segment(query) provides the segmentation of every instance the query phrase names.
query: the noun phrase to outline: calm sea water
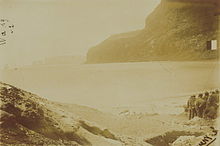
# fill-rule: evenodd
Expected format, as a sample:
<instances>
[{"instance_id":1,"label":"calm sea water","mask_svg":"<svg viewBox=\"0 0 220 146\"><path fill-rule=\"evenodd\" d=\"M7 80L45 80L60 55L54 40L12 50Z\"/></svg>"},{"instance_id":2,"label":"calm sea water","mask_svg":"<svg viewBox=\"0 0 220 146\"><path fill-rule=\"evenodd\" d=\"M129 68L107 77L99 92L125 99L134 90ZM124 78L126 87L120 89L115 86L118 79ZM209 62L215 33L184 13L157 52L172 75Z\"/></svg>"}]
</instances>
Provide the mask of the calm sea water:
<instances>
[{"instance_id":1,"label":"calm sea water","mask_svg":"<svg viewBox=\"0 0 220 146\"><path fill-rule=\"evenodd\" d=\"M16 69L10 69L1 71L0 80L37 94L48 99L62 102L80 104L105 110L108 109L123 110L129 108L135 111L148 111L149 113L163 111L162 108L166 111L170 111L170 104L176 107L178 107L185 102L188 96L195 93L220 87L219 76L219 62L148 62L146 63L122 63L83 65L68 65L46 66L28 66Z\"/></svg>"}]
</instances>

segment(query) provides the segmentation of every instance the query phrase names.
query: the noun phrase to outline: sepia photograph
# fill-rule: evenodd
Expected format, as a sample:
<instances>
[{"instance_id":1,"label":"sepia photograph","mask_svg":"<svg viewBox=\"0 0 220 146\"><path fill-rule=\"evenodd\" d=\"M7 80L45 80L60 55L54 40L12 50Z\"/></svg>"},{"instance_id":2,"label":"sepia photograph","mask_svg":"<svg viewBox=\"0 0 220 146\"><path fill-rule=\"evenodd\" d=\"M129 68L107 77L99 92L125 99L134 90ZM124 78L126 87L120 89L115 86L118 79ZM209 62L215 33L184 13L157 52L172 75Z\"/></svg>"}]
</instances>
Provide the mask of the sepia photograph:
<instances>
[{"instance_id":1,"label":"sepia photograph","mask_svg":"<svg viewBox=\"0 0 220 146\"><path fill-rule=\"evenodd\" d=\"M0 146L7 146L220 146L220 127L219 104L220 78L220 0L215 0L0 0Z\"/></svg>"}]
</instances>

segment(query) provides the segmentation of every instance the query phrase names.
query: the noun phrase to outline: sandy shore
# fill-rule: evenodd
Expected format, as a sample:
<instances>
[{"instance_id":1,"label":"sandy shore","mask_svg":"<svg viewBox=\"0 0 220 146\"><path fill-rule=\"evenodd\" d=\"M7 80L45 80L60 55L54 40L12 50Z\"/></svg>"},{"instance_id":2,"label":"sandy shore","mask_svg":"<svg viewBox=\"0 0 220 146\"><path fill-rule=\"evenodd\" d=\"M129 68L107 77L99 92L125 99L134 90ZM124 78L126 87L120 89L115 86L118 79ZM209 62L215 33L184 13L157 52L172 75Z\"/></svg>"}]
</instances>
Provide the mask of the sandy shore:
<instances>
[{"instance_id":1,"label":"sandy shore","mask_svg":"<svg viewBox=\"0 0 220 146\"><path fill-rule=\"evenodd\" d=\"M133 113L127 112L116 114L106 113L90 107L73 104L67 104L50 101L31 93L3 83L1 83L1 123L1 133L4 135L1 140L1 144L27 144L31 142L36 144L43 143L59 145L79 145L110 146L114 145L123 146L147 146L151 145L160 146L168 146L175 142L178 138L182 138L182 136L195 136L189 138L198 143L204 135L211 131L210 126L216 127L215 121L201 119L197 117L189 121L186 113L177 114L139 113L131 112Z\"/></svg>"}]
</instances>

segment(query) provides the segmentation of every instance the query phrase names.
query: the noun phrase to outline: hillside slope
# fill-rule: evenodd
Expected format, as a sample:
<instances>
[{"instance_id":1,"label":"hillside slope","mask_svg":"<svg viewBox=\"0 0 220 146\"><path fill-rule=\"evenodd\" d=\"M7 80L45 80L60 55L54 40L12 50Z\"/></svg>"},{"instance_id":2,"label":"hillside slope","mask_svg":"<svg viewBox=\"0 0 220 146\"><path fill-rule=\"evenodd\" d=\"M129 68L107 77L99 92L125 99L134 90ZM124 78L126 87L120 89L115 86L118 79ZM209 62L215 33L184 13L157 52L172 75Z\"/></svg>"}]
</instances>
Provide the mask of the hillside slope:
<instances>
[{"instance_id":1,"label":"hillside slope","mask_svg":"<svg viewBox=\"0 0 220 146\"><path fill-rule=\"evenodd\" d=\"M1 114L0 119L0 134L1 132L0 141L0 145L18 145L22 144L35 145L76 145L104 145L108 146L115 145L121 145L121 141L113 134L107 129L103 129L93 125L87 121L75 116L71 113L66 112L61 108L59 108L58 104L39 97L31 93L24 91L13 86L8 85L0 82L0 95L1 103L0 110ZM81 108L88 111L93 109L87 108Z\"/></svg>"},{"instance_id":2,"label":"hillside slope","mask_svg":"<svg viewBox=\"0 0 220 146\"><path fill-rule=\"evenodd\" d=\"M207 50L207 41L218 38L218 20L217 13L218 5L214 2L218 2L215 0L211 1L203 0L162 0L159 5L146 20L146 24L144 29L127 33L120 34L111 36L110 38L104 41L100 44L90 49L87 54L87 63L98 63L121 62L148 61L154 61L161 60L159 61L170 60L197 60L218 59L218 51L213 51Z\"/></svg>"}]
</instances>

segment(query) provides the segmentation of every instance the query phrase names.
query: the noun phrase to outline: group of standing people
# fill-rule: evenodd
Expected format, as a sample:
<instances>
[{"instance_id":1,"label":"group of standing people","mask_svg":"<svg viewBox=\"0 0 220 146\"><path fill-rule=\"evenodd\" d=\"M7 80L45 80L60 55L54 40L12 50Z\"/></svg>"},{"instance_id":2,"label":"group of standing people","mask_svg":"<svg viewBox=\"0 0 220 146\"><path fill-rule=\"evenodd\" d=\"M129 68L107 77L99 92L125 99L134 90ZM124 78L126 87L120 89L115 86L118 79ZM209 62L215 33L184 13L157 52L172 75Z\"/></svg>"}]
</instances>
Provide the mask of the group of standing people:
<instances>
[{"instance_id":1,"label":"group of standing people","mask_svg":"<svg viewBox=\"0 0 220 146\"><path fill-rule=\"evenodd\" d=\"M219 105L219 91L217 88L215 91L211 91L211 92L206 91L205 93L201 93L196 96L197 95L192 95L187 102L187 110L189 114L189 120L197 116L201 118L208 119L213 119L217 118Z\"/></svg>"}]
</instances>

